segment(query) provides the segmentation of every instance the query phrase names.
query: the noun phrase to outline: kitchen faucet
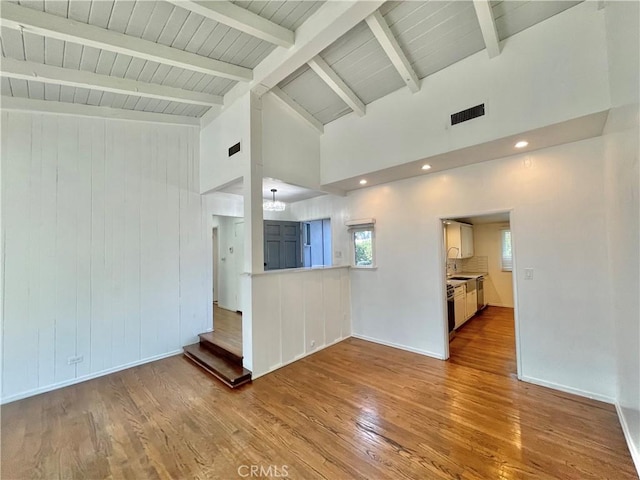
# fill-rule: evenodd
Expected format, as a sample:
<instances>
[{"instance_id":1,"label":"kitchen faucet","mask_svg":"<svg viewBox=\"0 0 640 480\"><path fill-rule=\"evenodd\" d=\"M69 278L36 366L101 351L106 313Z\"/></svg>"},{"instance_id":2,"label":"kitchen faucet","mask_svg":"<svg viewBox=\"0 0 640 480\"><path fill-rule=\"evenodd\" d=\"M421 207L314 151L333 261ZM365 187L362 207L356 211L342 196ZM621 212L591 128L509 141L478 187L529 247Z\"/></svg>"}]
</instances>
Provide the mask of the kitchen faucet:
<instances>
[{"instance_id":1,"label":"kitchen faucet","mask_svg":"<svg viewBox=\"0 0 640 480\"><path fill-rule=\"evenodd\" d=\"M449 247L447 251L445 256L446 272L447 276L449 276L449 268L450 264L449 259L449 252L454 249L457 250L456 256L459 254L460 250L458 247L452 246L453 247ZM453 268L454 272L457 271L456 263L454 258L453 263Z\"/></svg>"}]
</instances>

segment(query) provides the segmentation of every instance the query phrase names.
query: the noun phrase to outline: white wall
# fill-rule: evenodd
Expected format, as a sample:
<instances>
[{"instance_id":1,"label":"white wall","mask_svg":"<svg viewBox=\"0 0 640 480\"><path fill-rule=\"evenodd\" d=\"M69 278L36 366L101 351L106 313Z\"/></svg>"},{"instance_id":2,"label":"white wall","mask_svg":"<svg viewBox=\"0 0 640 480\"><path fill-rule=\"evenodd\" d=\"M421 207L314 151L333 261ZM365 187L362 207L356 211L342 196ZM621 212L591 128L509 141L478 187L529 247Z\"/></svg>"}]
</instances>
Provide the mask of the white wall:
<instances>
[{"instance_id":1,"label":"white wall","mask_svg":"<svg viewBox=\"0 0 640 480\"><path fill-rule=\"evenodd\" d=\"M524 379L610 401L615 397L615 374L612 319L609 314L608 271L603 182L603 140L599 137L592 139L507 158L359 190L345 197L324 197L294 204L296 212L331 215L334 228L334 250L349 251L349 237L344 222L333 222L333 218L375 218L377 270L354 269L350 270L352 325L354 335L440 358L444 356L445 312L441 218L456 218L512 209L511 222L517 263L520 334L521 373ZM525 267L534 269L534 281L524 281L522 272ZM342 260L349 262L348 253Z\"/></svg>"},{"instance_id":2,"label":"white wall","mask_svg":"<svg viewBox=\"0 0 640 480\"><path fill-rule=\"evenodd\" d=\"M229 183L245 175L249 164L250 120L250 101L249 96L245 96L223 111L215 120L200 131L200 175L199 192L204 193ZM239 142L241 143L241 151L229 158L227 149Z\"/></svg>"},{"instance_id":3,"label":"white wall","mask_svg":"<svg viewBox=\"0 0 640 480\"><path fill-rule=\"evenodd\" d=\"M326 269L292 270L273 271L252 276L253 304L254 317L253 326L253 379L343 339L351 335L349 277L348 268L328 268Z\"/></svg>"},{"instance_id":4,"label":"white wall","mask_svg":"<svg viewBox=\"0 0 640 480\"><path fill-rule=\"evenodd\" d=\"M603 12L598 10L596 2L585 2L511 37L504 43L502 54L490 60L484 50L422 80L421 91L413 95L405 87L368 105L366 116L347 115L327 125L321 139L321 180L325 184L500 138L608 109L610 104L609 97L606 48ZM487 109L487 116L450 128L449 114L484 102Z\"/></svg>"},{"instance_id":5,"label":"white wall","mask_svg":"<svg viewBox=\"0 0 640 480\"><path fill-rule=\"evenodd\" d=\"M6 111L2 113L2 177L4 244L4 307L2 401L8 401L103 373L170 354L196 339L211 319L211 236L198 188L198 128ZM69 366L68 357L83 356L83 362Z\"/></svg>"},{"instance_id":6,"label":"white wall","mask_svg":"<svg viewBox=\"0 0 640 480\"><path fill-rule=\"evenodd\" d=\"M617 405L624 432L637 468L640 473L640 303L638 293L640 289L640 260L639 256L640 234L639 188L640 176L638 161L640 127L638 101L640 86L640 19L640 4L636 2L607 2L605 7L612 102L615 108L611 110L605 129L605 183L607 215L607 230L609 237L609 263L612 281L610 285L612 300L611 315L615 318L616 336L617 378Z\"/></svg>"},{"instance_id":7,"label":"white wall","mask_svg":"<svg viewBox=\"0 0 640 480\"><path fill-rule=\"evenodd\" d=\"M263 149L262 154L264 176L280 179L285 182L318 190L320 185L320 134L292 113L271 95L264 95L262 100Z\"/></svg>"},{"instance_id":8,"label":"white wall","mask_svg":"<svg viewBox=\"0 0 640 480\"><path fill-rule=\"evenodd\" d=\"M508 223L491 223L474 225L474 254L477 256L486 256L488 261L488 277L485 277L484 288L485 301L490 305L514 308L513 295L513 283L512 272L502 271L501 264L501 234L502 230L511 228Z\"/></svg>"}]
</instances>

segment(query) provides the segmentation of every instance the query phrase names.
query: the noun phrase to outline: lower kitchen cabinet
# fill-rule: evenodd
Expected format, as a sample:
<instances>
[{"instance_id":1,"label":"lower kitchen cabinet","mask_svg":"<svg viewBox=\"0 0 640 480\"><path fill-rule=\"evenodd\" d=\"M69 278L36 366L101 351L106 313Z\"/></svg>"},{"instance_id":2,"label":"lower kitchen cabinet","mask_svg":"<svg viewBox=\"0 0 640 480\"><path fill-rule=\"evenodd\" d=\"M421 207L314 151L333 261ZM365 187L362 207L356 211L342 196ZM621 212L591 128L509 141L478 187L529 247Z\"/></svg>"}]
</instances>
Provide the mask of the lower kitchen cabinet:
<instances>
[{"instance_id":1,"label":"lower kitchen cabinet","mask_svg":"<svg viewBox=\"0 0 640 480\"><path fill-rule=\"evenodd\" d=\"M477 311L477 291L474 287L474 289L466 292L466 312L465 319L471 318Z\"/></svg>"}]
</instances>

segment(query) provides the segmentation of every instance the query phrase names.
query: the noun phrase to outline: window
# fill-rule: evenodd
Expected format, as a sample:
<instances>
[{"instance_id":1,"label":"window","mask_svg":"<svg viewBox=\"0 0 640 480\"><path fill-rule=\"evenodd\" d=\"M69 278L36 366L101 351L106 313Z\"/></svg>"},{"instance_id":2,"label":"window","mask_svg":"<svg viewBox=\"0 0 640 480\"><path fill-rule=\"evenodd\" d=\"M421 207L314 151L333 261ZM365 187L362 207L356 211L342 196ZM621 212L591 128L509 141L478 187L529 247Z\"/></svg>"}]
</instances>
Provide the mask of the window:
<instances>
[{"instance_id":1,"label":"window","mask_svg":"<svg viewBox=\"0 0 640 480\"><path fill-rule=\"evenodd\" d=\"M375 268L375 233L374 231L375 219L369 218L370 219L350 220L345 223L349 228L353 247L352 252L352 265L357 268Z\"/></svg>"},{"instance_id":2,"label":"window","mask_svg":"<svg viewBox=\"0 0 640 480\"><path fill-rule=\"evenodd\" d=\"M511 234L510 230L501 230L501 267L503 271L507 271L511 272L513 267L512 246L512 241Z\"/></svg>"},{"instance_id":3,"label":"window","mask_svg":"<svg viewBox=\"0 0 640 480\"><path fill-rule=\"evenodd\" d=\"M353 229L354 261L354 265L360 267L371 267L374 265L373 248L373 227L368 227L364 228Z\"/></svg>"}]
</instances>

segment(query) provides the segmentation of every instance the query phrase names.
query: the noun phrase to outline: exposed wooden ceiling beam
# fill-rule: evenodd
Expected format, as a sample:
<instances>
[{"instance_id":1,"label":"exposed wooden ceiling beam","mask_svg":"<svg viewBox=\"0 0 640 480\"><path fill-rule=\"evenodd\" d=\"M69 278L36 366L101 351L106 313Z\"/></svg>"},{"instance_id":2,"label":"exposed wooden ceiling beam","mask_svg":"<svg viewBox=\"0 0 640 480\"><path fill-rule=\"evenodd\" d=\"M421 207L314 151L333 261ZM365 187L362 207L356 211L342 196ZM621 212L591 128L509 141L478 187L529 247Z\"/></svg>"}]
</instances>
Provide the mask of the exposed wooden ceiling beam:
<instances>
[{"instance_id":1,"label":"exposed wooden ceiling beam","mask_svg":"<svg viewBox=\"0 0 640 480\"><path fill-rule=\"evenodd\" d=\"M35 34L105 50L177 67L192 71L239 81L250 81L253 77L252 70L246 68L212 59L128 35L39 11L4 1L0 13L0 25L11 28L24 30Z\"/></svg>"},{"instance_id":2,"label":"exposed wooden ceiling beam","mask_svg":"<svg viewBox=\"0 0 640 480\"><path fill-rule=\"evenodd\" d=\"M473 0L474 6L484 40L486 48L490 58L494 58L500 54L500 50L499 39L491 6L489 0Z\"/></svg>"},{"instance_id":3,"label":"exposed wooden ceiling beam","mask_svg":"<svg viewBox=\"0 0 640 480\"><path fill-rule=\"evenodd\" d=\"M167 86L136 81L130 79L108 76L85 71L69 69L54 66L7 58L3 58L0 76L5 77L73 87L93 89L120 94L137 96L197 105L210 106L222 105L224 99L220 96L212 95Z\"/></svg>"},{"instance_id":4,"label":"exposed wooden ceiling beam","mask_svg":"<svg viewBox=\"0 0 640 480\"><path fill-rule=\"evenodd\" d=\"M116 119L169 124L199 126L200 122L198 118L186 116L175 115L138 111L72 103L3 96L1 96L2 110L22 110L67 115L73 115Z\"/></svg>"},{"instance_id":5,"label":"exposed wooden ceiling beam","mask_svg":"<svg viewBox=\"0 0 640 480\"><path fill-rule=\"evenodd\" d=\"M411 92L415 93L420 90L420 84L417 76L406 56L379 10L367 18L366 22L374 35L396 69L409 88Z\"/></svg>"},{"instance_id":6,"label":"exposed wooden ceiling beam","mask_svg":"<svg viewBox=\"0 0 640 480\"><path fill-rule=\"evenodd\" d=\"M321 134L324 133L324 125L310 113L278 87L275 87L269 91L274 95L275 99L276 98L290 110Z\"/></svg>"},{"instance_id":7,"label":"exposed wooden ceiling beam","mask_svg":"<svg viewBox=\"0 0 640 480\"><path fill-rule=\"evenodd\" d=\"M294 32L264 18L244 8L238 6L226 0L222 0L211 2L206 2L191 0L166 0L179 7L183 8L195 13L265 41L287 48L293 46L295 36Z\"/></svg>"},{"instance_id":8,"label":"exposed wooden ceiling beam","mask_svg":"<svg viewBox=\"0 0 640 480\"><path fill-rule=\"evenodd\" d=\"M225 96L225 107L229 106L254 88L263 88L267 90L275 86L358 24L374 12L383 4L385 0L371 0L367 1L346 0L342 1L327 1L306 21L296 29L295 45L289 49L281 48L276 48L261 62L254 69L254 80L249 83L237 83ZM219 113L216 109L210 109L202 118L202 126L206 126L216 118Z\"/></svg>"},{"instance_id":9,"label":"exposed wooden ceiling beam","mask_svg":"<svg viewBox=\"0 0 640 480\"><path fill-rule=\"evenodd\" d=\"M320 56L316 56L307 63L315 73L320 76L323 81L359 116L364 116L366 112L366 106L357 96L353 91Z\"/></svg>"}]
</instances>

